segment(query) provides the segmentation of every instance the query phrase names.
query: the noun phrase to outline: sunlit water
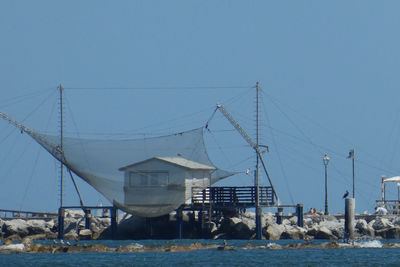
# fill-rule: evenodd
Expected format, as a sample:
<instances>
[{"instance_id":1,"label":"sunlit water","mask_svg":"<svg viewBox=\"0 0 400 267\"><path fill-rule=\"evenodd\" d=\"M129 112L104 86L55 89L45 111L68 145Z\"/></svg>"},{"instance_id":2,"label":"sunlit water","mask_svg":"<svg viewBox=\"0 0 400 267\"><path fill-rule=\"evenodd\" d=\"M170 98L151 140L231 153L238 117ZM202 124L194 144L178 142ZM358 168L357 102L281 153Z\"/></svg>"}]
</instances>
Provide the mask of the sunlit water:
<instances>
[{"instance_id":1,"label":"sunlit water","mask_svg":"<svg viewBox=\"0 0 400 267\"><path fill-rule=\"evenodd\" d=\"M222 251L215 249L184 252L159 252L125 253L110 252L102 253L79 253L37 254L6 254L0 255L0 266L80 266L84 267L91 266L378 266L382 265L389 266L400 266L400 249L392 248L382 248L383 243L399 243L400 240L377 240L361 241L354 243L363 247L358 249L351 248L329 249L245 249L244 246L250 243L254 246L267 246L272 243L278 244L283 246L287 244L305 242L284 240L278 241L260 241L228 240L228 245L238 249L231 251ZM222 241L195 240L143 240L139 241L93 241L80 243L100 243L112 247L125 246L133 243L137 243L147 246L164 246L168 244L189 244L195 242L199 242L203 244L222 244ZM313 241L313 244L320 244L328 241Z\"/></svg>"}]
</instances>

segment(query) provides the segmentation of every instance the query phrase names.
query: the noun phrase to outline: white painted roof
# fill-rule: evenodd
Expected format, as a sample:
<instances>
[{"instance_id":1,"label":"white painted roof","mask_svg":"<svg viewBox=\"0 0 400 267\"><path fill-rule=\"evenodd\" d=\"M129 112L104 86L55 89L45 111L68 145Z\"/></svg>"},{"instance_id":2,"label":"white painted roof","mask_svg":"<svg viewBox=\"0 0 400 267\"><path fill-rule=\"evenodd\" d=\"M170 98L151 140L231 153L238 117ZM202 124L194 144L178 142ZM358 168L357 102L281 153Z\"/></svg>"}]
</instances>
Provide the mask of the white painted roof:
<instances>
[{"instance_id":1,"label":"white painted roof","mask_svg":"<svg viewBox=\"0 0 400 267\"><path fill-rule=\"evenodd\" d=\"M215 170L216 168L212 166L207 165L193 161L186 159L182 157L154 157L157 159L167 162L184 167L191 169L211 170Z\"/></svg>"},{"instance_id":2,"label":"white painted roof","mask_svg":"<svg viewBox=\"0 0 400 267\"><path fill-rule=\"evenodd\" d=\"M394 177L386 178L382 181L387 182L400 182L400 176L396 176Z\"/></svg>"}]
</instances>

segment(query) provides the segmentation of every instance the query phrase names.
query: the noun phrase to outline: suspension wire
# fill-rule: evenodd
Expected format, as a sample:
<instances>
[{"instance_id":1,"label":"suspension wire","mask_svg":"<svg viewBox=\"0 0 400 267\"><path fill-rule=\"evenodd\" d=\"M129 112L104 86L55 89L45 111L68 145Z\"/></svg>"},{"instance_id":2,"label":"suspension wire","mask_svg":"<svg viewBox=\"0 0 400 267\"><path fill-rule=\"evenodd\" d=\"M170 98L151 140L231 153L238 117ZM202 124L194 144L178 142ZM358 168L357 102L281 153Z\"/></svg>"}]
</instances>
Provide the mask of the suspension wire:
<instances>
[{"instance_id":1,"label":"suspension wire","mask_svg":"<svg viewBox=\"0 0 400 267\"><path fill-rule=\"evenodd\" d=\"M30 117L41 108L46 101L50 98L51 95L52 97L52 94L49 94L44 100L43 98L43 102L42 100L39 105L35 108L22 120L20 121L23 122L25 121Z\"/></svg>"},{"instance_id":2,"label":"suspension wire","mask_svg":"<svg viewBox=\"0 0 400 267\"><path fill-rule=\"evenodd\" d=\"M299 129L301 128L297 126L297 125L277 104L272 98L271 101L274 105L286 118L303 136L307 141L310 145L312 145L322 156L323 154L323 153L315 143L305 134L303 130Z\"/></svg>"},{"instance_id":3,"label":"suspension wire","mask_svg":"<svg viewBox=\"0 0 400 267\"><path fill-rule=\"evenodd\" d=\"M215 136L211 130L209 128L208 131L211 135L211 136L213 139L219 150L226 160L231 167L232 163L229 158L225 153L224 151L217 141L216 137Z\"/></svg>"},{"instance_id":4,"label":"suspension wire","mask_svg":"<svg viewBox=\"0 0 400 267\"><path fill-rule=\"evenodd\" d=\"M23 196L22 200L20 204L20 212L22 209L22 207L25 202L26 197L28 192L28 190L30 187L31 182L36 170L37 165L41 151L42 150L38 150L35 159L34 164L32 169L31 174L29 177L28 182L26 185Z\"/></svg>"},{"instance_id":5,"label":"suspension wire","mask_svg":"<svg viewBox=\"0 0 400 267\"><path fill-rule=\"evenodd\" d=\"M362 147L356 146L354 146L354 142L339 134L333 131L319 123L315 121L309 117L308 116L302 115L303 117L313 124L322 129L330 133L335 136L341 140L345 143L349 144L353 144L353 147L359 151L360 151L367 155L375 161L378 162L381 160L376 157L376 155L372 154L366 150L365 151ZM292 107L288 105L284 105L287 107L297 114L301 114L301 112L292 108ZM283 105L283 102L275 98L271 95L268 96L271 98L271 101L279 102ZM386 169L380 168L382 171ZM379 169L379 167L373 167ZM320 146L318 146L322 148L324 147Z\"/></svg>"},{"instance_id":6,"label":"suspension wire","mask_svg":"<svg viewBox=\"0 0 400 267\"><path fill-rule=\"evenodd\" d=\"M193 117L201 113L203 113L210 110L215 108L215 106L211 106L200 110L198 111L193 112L186 115L185 115L163 122L169 125L173 122L179 121L185 118ZM235 101L240 97L249 91L250 90L244 90L243 92L239 93L224 101L222 102L227 103L231 103ZM142 130L150 128L156 125L160 125L160 123L155 123L150 125L136 129L137 130ZM168 128L161 129L164 131L173 129L170 127ZM211 121L212 118L211 117L208 121L208 126ZM187 125L187 123L182 123L182 125ZM249 87L248 87L244 87L242 88L249 89Z\"/></svg>"},{"instance_id":7,"label":"suspension wire","mask_svg":"<svg viewBox=\"0 0 400 267\"><path fill-rule=\"evenodd\" d=\"M9 99L2 100L5 101L0 104L1 108L3 108L9 106L14 105L23 101L26 99L32 99L32 97L36 97L41 95L51 90L48 88L44 89L43 89L33 92L24 95L20 95Z\"/></svg>"},{"instance_id":8,"label":"suspension wire","mask_svg":"<svg viewBox=\"0 0 400 267\"><path fill-rule=\"evenodd\" d=\"M41 150L39 149L36 156L31 174L29 177L28 183L26 185L22 201L20 205L20 210L22 210L22 206L24 205L26 197L28 193L28 190L30 187L31 182L33 177L36 170L37 165L40 155ZM51 116L49 116L49 118L47 122L46 127L45 129L47 130L49 126L51 120ZM52 112L51 110L50 114L53 114L55 103L54 103L52 107ZM50 97L49 95L48 97ZM47 98L46 99L47 101Z\"/></svg>"},{"instance_id":9,"label":"suspension wire","mask_svg":"<svg viewBox=\"0 0 400 267\"><path fill-rule=\"evenodd\" d=\"M387 169L389 168L381 167L377 166L365 161L356 158L356 163L367 166L374 169L393 174L394 175L400 171L392 170ZM329 151L330 153L338 155L343 158L347 158L343 154L326 147L318 145L313 142L301 131L300 131L307 140L307 143L311 144L315 148L322 148L326 151ZM333 134L338 137L343 141L347 143L352 143L342 136L332 131L318 123L312 120L305 116L308 120L317 126ZM349 184L350 182L350 177L342 172L333 164L332 165L333 169L338 173L340 177ZM376 189L376 185L371 184L368 180L363 180L363 184L364 184L372 188ZM355 147L360 150L369 156L375 159L375 156L366 151L359 147ZM358 190L357 191L365 200L369 200L371 198ZM285 133L287 135L300 140L304 142L305 141L295 136ZM284 113L282 110L278 108L283 115ZM278 106L273 100L274 106ZM317 149L320 153L321 153L321 149ZM280 130L274 129L276 132ZM297 111L296 114L300 114ZM289 117L286 114L285 117ZM275 98L271 97L272 100ZM290 106L288 107L293 110Z\"/></svg>"},{"instance_id":10,"label":"suspension wire","mask_svg":"<svg viewBox=\"0 0 400 267\"><path fill-rule=\"evenodd\" d=\"M14 170L14 166L17 165L22 158L25 153L28 149L29 147L32 143L33 142L29 142L28 145L24 146L24 148L22 152L22 153L19 154L19 157L17 157L17 160L13 161L10 165L6 172L5 171L4 176L9 176L9 172L10 173L13 168Z\"/></svg>"},{"instance_id":11,"label":"suspension wire","mask_svg":"<svg viewBox=\"0 0 400 267\"><path fill-rule=\"evenodd\" d=\"M283 167L283 165L281 157L276 140L275 135L271 132L272 133L271 135L273 143L274 144L280 167L284 180L286 184L287 191L288 193L292 204L294 204L294 201L292 193L290 189L290 187L286 173ZM265 98L261 97L261 101L267 122L270 126L271 124L271 123L266 106L265 107L264 99ZM263 90L260 91L263 93Z\"/></svg>"},{"instance_id":12,"label":"suspension wire","mask_svg":"<svg viewBox=\"0 0 400 267\"><path fill-rule=\"evenodd\" d=\"M209 119L208 119L206 123L205 128L206 129L209 131L210 131L208 127L210 121L212 120L218 109L218 107L216 107L213 112Z\"/></svg>"},{"instance_id":13,"label":"suspension wire","mask_svg":"<svg viewBox=\"0 0 400 267\"><path fill-rule=\"evenodd\" d=\"M208 89L212 90L217 89L239 89L248 88L251 86L239 86L235 85L237 86L164 86L142 87L144 86L138 87L130 87L132 86L126 87L66 87L63 89L72 90L92 90L96 91L105 90L112 90L110 91L119 90L125 91L136 90L189 90L201 90Z\"/></svg>"}]
</instances>

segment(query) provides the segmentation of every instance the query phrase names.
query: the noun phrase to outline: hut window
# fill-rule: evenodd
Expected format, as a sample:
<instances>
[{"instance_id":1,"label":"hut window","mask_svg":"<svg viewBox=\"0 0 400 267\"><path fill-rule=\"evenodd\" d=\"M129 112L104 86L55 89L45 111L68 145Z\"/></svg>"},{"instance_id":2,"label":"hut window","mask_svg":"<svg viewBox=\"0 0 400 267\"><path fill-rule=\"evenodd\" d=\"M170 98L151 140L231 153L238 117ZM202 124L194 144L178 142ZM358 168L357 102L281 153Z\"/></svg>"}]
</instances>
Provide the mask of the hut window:
<instances>
[{"instance_id":1,"label":"hut window","mask_svg":"<svg viewBox=\"0 0 400 267\"><path fill-rule=\"evenodd\" d=\"M168 172L131 172L130 175L129 184L131 187L140 186L167 186L168 184L168 176L169 178Z\"/></svg>"}]
</instances>

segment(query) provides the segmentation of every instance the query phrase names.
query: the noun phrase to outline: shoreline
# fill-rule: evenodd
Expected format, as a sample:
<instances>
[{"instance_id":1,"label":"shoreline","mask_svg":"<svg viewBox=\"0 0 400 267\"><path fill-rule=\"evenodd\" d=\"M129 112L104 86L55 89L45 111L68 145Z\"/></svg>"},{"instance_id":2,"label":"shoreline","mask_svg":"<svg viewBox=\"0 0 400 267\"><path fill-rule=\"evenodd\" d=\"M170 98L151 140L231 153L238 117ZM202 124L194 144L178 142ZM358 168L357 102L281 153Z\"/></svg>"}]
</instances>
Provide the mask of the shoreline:
<instances>
[{"instance_id":1,"label":"shoreline","mask_svg":"<svg viewBox=\"0 0 400 267\"><path fill-rule=\"evenodd\" d=\"M26 238L20 243L13 243L0 245L0 254L33 254L48 253L52 254L59 253L139 253L154 252L158 253L167 252L187 252L203 250L231 251L250 250L296 250L319 249L350 249L373 248L400 248L400 243L389 243L383 244L379 241L373 240L361 242L345 243L341 243L337 241L330 241L319 244L313 244L310 242L298 242L282 245L275 243L269 242L264 245L248 243L241 246L230 245L231 242L221 241L220 244L203 244L199 242L195 242L188 244L181 244L175 243L164 245L159 247L153 246L147 246L140 244L140 241L131 243L124 246L113 247L102 244L72 244L60 242L49 245L39 243L35 243L32 239Z\"/></svg>"},{"instance_id":2,"label":"shoreline","mask_svg":"<svg viewBox=\"0 0 400 267\"><path fill-rule=\"evenodd\" d=\"M330 240L339 240L343 238L344 232L344 220L342 214L332 215L316 215L304 214L302 227L297 226L297 216L284 215L281 224L277 224L277 217L271 213L262 213L262 238L266 240L278 240L282 239L303 240L323 239ZM216 221L206 222L206 227L201 228L201 223L190 213L183 214L183 239L223 239L227 240L234 239L251 240L255 238L255 230L254 213L246 212L235 216L223 217ZM174 214L153 219L149 225L148 220L123 214L118 219L117 240L162 239L176 239L178 235L176 223L176 218ZM52 240L57 238L58 224L57 218L28 218L9 218L0 220L0 241L11 241L16 242L28 238L35 240ZM68 210L64 223L64 240L102 240L111 239L110 217L91 217L89 226L82 212ZM400 238L400 218L396 215L363 215L357 214L355 220L355 238L373 238L377 239L382 238L388 239L395 238Z\"/></svg>"}]
</instances>

